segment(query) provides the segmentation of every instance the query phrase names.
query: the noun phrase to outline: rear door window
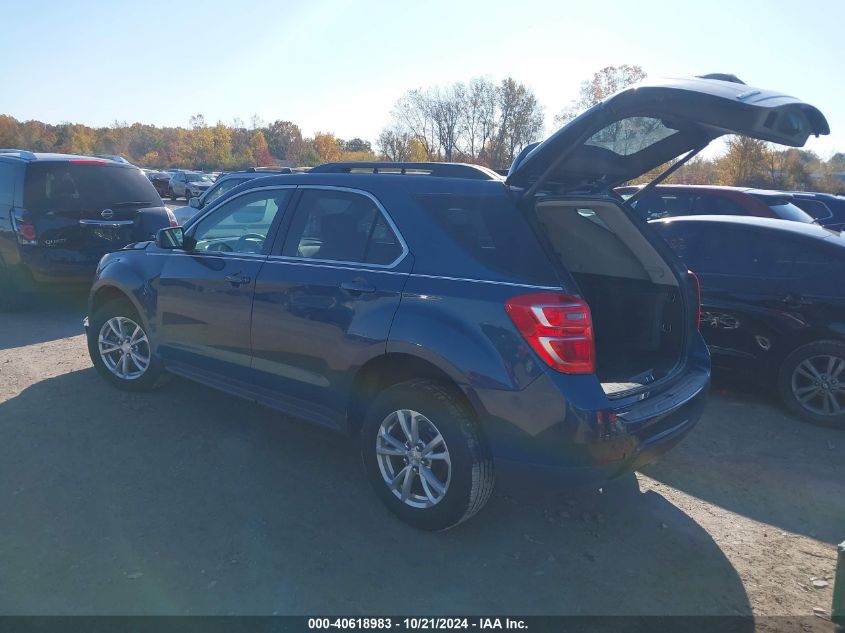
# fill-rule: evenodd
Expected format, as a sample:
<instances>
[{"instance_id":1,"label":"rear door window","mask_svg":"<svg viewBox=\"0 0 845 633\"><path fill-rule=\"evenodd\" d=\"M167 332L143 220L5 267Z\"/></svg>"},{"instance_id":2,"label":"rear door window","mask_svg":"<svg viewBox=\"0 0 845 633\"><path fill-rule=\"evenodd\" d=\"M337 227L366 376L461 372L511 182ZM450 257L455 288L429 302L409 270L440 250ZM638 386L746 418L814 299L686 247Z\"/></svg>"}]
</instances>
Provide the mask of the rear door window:
<instances>
[{"instance_id":1,"label":"rear door window","mask_svg":"<svg viewBox=\"0 0 845 633\"><path fill-rule=\"evenodd\" d=\"M796 255L792 275L794 292L801 295L830 297L831 296L842 297L845 292L845 256L840 248L832 248L827 245L809 240L802 240L798 251Z\"/></svg>"},{"instance_id":2,"label":"rear door window","mask_svg":"<svg viewBox=\"0 0 845 633\"><path fill-rule=\"evenodd\" d=\"M548 283L555 277L550 275L550 263L523 215L507 198L498 196L471 196L448 193L450 194L420 194L416 198L434 222L459 248L462 253L479 263L486 269L527 280Z\"/></svg>"},{"instance_id":3,"label":"rear door window","mask_svg":"<svg viewBox=\"0 0 845 633\"><path fill-rule=\"evenodd\" d=\"M0 211L6 211L14 206L15 181L18 173L15 165L4 161L0 161Z\"/></svg>"},{"instance_id":4,"label":"rear door window","mask_svg":"<svg viewBox=\"0 0 845 633\"><path fill-rule=\"evenodd\" d=\"M24 207L34 212L50 210L65 211L78 211L99 210L118 205L162 206L161 199L153 186L143 173L138 168L96 163L75 163L71 161L51 163L31 162L27 168L24 191Z\"/></svg>"},{"instance_id":5,"label":"rear door window","mask_svg":"<svg viewBox=\"0 0 845 633\"><path fill-rule=\"evenodd\" d=\"M298 205L282 249L282 256L328 261L354 263L365 263L383 266L391 265L401 257L403 250L400 240L379 208L369 197L356 193L344 191L305 189Z\"/></svg>"}]
</instances>

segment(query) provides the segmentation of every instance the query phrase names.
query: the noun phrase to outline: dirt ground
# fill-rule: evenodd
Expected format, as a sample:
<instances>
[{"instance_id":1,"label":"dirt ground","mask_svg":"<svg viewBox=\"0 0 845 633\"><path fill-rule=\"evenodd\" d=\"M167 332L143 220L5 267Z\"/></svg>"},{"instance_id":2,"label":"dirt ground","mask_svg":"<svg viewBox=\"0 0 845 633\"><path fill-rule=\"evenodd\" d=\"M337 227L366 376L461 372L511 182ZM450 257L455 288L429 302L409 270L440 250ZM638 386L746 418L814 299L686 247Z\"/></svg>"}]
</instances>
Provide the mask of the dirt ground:
<instances>
[{"instance_id":1,"label":"dirt ground","mask_svg":"<svg viewBox=\"0 0 845 633\"><path fill-rule=\"evenodd\" d=\"M421 533L395 520L367 488L355 442L180 379L153 394L129 395L110 388L92 370L81 331L84 303L76 297L18 314L0 315L0 614L522 614L699 614L812 615L814 607L830 613L836 543L845 540L845 433L800 424L763 395L715 389L700 425L679 447L642 471L599 490L579 489L515 499L498 494L475 520L442 534Z\"/></svg>"}]
</instances>

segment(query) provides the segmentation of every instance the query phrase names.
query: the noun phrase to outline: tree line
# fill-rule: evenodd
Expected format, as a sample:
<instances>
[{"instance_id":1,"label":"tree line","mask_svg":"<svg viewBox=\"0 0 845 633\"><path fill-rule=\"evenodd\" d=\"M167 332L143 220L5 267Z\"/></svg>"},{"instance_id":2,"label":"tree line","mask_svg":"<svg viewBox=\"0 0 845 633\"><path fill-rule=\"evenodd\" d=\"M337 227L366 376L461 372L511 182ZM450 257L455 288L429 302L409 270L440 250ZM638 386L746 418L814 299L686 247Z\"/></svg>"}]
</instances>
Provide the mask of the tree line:
<instances>
[{"instance_id":1,"label":"tree line","mask_svg":"<svg viewBox=\"0 0 845 633\"><path fill-rule=\"evenodd\" d=\"M190 118L187 127L159 127L147 124L115 121L111 126L97 128L66 122L54 125L32 120L19 121L9 115L0 115L0 147L82 154L117 154L140 166L227 170L281 164L308 166L340 160L461 161L505 170L523 147L544 137L544 109L529 86L509 77L497 83L482 77L450 85L411 89L400 97L391 109L390 120L374 143L361 138L343 139L330 132L318 132L306 138L297 124L283 119L265 123L255 114L247 125L239 118L228 124L219 121L211 126L200 113ZM731 136L727 141L725 154L712 159L696 158L673 174L666 182L693 184L721 184L786 189L813 189L840 193L845 187L838 175L845 171L845 153L836 153L827 162L811 151L780 147L752 139ZM577 98L560 110L554 118L556 126L562 125L611 94L647 76L644 70L636 64L604 67L582 83Z\"/></svg>"}]
</instances>

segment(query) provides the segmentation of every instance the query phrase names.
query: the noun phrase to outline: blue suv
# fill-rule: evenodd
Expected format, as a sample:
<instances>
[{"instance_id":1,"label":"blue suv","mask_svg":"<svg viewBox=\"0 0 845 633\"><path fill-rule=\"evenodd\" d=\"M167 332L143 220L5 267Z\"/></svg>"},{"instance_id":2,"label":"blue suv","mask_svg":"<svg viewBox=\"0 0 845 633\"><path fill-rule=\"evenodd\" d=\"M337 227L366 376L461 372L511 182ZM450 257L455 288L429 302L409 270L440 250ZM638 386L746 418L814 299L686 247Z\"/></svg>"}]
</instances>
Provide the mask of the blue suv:
<instances>
[{"instance_id":1,"label":"blue suv","mask_svg":"<svg viewBox=\"0 0 845 633\"><path fill-rule=\"evenodd\" d=\"M476 514L489 498L495 481L597 480L632 470L680 441L699 419L709 382L710 358L698 330L699 294L696 279L612 188L683 154L688 158L714 138L733 132L800 147L809 135L829 132L820 111L792 98L750 88L736 81L703 78L650 83L627 89L585 113L544 142L521 152L505 178L487 169L457 164L340 163L321 166L308 173L259 178L235 187L180 228L161 230L155 241L135 244L102 258L89 299L88 349L96 369L111 385L128 390L150 389L169 371L344 433L359 433L365 469L377 495L401 519L426 530L446 529Z\"/></svg>"}]
</instances>

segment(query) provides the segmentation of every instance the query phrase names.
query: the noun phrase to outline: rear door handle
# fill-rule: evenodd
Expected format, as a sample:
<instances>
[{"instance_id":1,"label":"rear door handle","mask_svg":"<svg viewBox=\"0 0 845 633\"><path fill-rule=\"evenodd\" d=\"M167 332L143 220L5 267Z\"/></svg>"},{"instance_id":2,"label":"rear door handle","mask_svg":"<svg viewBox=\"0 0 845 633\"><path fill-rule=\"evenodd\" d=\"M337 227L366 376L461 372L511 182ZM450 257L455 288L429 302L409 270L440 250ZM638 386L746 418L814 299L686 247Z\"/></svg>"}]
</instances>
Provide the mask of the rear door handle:
<instances>
[{"instance_id":1,"label":"rear door handle","mask_svg":"<svg viewBox=\"0 0 845 633\"><path fill-rule=\"evenodd\" d=\"M236 286L250 283L251 279L249 276L242 276L240 273L225 275L224 280Z\"/></svg>"},{"instance_id":2,"label":"rear door handle","mask_svg":"<svg viewBox=\"0 0 845 633\"><path fill-rule=\"evenodd\" d=\"M375 292L376 288L364 281L361 280L357 281L352 281L342 282L340 286L343 290L353 294L370 293Z\"/></svg>"}]
</instances>

